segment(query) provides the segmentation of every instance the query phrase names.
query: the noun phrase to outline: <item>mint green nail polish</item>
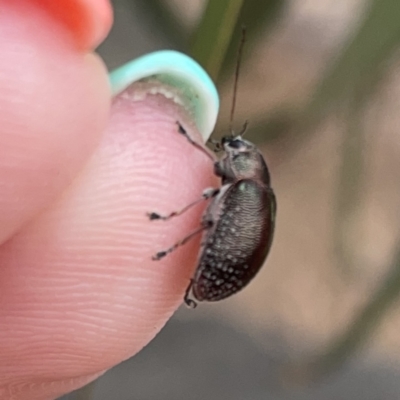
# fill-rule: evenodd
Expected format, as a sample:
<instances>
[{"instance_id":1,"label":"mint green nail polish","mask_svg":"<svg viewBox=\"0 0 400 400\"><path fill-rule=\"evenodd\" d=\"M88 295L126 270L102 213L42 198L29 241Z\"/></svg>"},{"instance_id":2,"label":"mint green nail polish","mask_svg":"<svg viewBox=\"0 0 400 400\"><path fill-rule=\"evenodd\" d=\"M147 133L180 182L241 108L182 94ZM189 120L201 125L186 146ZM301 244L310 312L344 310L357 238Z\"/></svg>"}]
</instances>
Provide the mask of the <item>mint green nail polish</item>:
<instances>
[{"instance_id":1,"label":"mint green nail polish","mask_svg":"<svg viewBox=\"0 0 400 400\"><path fill-rule=\"evenodd\" d=\"M165 50L148 54L136 59L113 71L110 75L110 80L114 96L120 93L133 83L150 77L157 80L162 84L170 85L178 89L189 104L195 118L196 125L205 140L207 140L213 131L216 121L219 108L219 97L214 83L202 67L195 61L184 54L175 51Z\"/></svg>"}]
</instances>

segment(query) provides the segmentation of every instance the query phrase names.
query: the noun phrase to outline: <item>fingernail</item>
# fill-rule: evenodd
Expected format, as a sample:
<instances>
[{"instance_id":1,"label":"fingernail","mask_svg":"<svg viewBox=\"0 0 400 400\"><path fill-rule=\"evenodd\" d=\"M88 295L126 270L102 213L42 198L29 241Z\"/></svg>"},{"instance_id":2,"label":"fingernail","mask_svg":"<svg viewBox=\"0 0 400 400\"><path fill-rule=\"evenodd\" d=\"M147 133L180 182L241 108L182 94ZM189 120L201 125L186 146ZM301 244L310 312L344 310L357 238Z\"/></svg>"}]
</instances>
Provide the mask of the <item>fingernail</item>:
<instances>
[{"instance_id":1,"label":"fingernail","mask_svg":"<svg viewBox=\"0 0 400 400\"><path fill-rule=\"evenodd\" d=\"M180 98L177 102L182 103L193 117L196 125L204 140L207 141L213 131L217 118L219 107L219 98L217 90L212 80L201 66L195 61L189 57L179 52L169 50L165 50L148 54L136 59L113 71L110 75L110 79L113 95L115 96L122 92L133 83L139 81L151 80L160 82L160 88L159 93L164 95L169 98L175 100L177 90L168 91L168 87L172 87L179 90Z\"/></svg>"}]
</instances>

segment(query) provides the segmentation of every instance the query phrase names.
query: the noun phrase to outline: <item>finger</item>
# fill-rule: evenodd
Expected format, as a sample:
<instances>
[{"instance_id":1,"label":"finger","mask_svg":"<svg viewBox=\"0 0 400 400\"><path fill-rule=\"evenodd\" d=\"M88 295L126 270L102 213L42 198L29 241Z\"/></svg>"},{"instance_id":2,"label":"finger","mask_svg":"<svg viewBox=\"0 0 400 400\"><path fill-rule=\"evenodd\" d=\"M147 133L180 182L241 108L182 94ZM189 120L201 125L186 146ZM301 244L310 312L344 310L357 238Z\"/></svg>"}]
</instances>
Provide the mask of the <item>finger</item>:
<instances>
[{"instance_id":1,"label":"finger","mask_svg":"<svg viewBox=\"0 0 400 400\"><path fill-rule=\"evenodd\" d=\"M161 261L152 261L151 256L157 251L168 246L198 226L202 206L169 222L149 221L145 214L150 211L168 212L187 204L200 196L204 188L217 184L212 175L212 164L206 155L194 148L178 131L176 121L180 122L192 136L196 135L193 124L181 107L172 100L157 93L145 83L119 96L114 102L107 132L98 150L82 174L59 203L28 226L0 249L0 263L2 267L0 321L0 377L4 388L12 382L20 400L40 395L55 396L73 389L124 359L136 353L152 339L179 305L194 269L199 243L197 238Z\"/></svg>"},{"instance_id":2,"label":"finger","mask_svg":"<svg viewBox=\"0 0 400 400\"><path fill-rule=\"evenodd\" d=\"M28 0L47 12L64 26L71 34L75 42L79 49L86 51L93 49L102 42L110 30L112 23L112 10L109 0L104 0ZM25 0L18 0L24 7Z\"/></svg>"},{"instance_id":3,"label":"finger","mask_svg":"<svg viewBox=\"0 0 400 400\"><path fill-rule=\"evenodd\" d=\"M21 2L0 1L0 151L0 243L7 239L25 223L53 202L72 181L87 161L99 141L107 119L110 98L108 81L103 64L96 56L79 54L63 29L46 14L29 2L25 2L26 7L21 9Z\"/></svg>"}]
</instances>

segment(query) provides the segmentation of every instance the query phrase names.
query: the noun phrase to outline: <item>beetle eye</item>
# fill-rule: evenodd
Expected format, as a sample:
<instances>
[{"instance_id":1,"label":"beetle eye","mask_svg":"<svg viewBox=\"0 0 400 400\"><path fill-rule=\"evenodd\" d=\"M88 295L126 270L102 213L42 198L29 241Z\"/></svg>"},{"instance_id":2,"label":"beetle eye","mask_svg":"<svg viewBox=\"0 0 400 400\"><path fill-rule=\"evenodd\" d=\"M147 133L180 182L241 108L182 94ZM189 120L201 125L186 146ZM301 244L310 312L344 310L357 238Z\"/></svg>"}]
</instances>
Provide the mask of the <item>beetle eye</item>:
<instances>
[{"instance_id":1,"label":"beetle eye","mask_svg":"<svg viewBox=\"0 0 400 400\"><path fill-rule=\"evenodd\" d=\"M241 147L242 147L243 143L241 140L232 140L227 144L232 148L237 149Z\"/></svg>"}]
</instances>

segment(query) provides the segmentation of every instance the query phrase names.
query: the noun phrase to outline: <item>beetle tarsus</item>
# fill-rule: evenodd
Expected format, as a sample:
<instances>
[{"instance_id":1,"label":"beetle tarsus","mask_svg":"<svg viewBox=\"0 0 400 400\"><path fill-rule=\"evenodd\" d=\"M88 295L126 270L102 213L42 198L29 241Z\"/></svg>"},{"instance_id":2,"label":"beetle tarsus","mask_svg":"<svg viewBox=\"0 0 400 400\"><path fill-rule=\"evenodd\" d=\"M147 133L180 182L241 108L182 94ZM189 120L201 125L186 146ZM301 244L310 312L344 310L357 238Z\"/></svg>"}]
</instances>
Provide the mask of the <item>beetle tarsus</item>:
<instances>
[{"instance_id":1,"label":"beetle tarsus","mask_svg":"<svg viewBox=\"0 0 400 400\"><path fill-rule=\"evenodd\" d=\"M164 221L169 219L180 214L177 212L173 212L169 214L164 216L160 214L153 212L149 213L147 213L147 217L148 216L150 220L164 220Z\"/></svg>"},{"instance_id":2,"label":"beetle tarsus","mask_svg":"<svg viewBox=\"0 0 400 400\"><path fill-rule=\"evenodd\" d=\"M186 298L184 299L185 303L189 308L194 309L197 307L197 303L193 300L189 298Z\"/></svg>"},{"instance_id":3,"label":"beetle tarsus","mask_svg":"<svg viewBox=\"0 0 400 400\"><path fill-rule=\"evenodd\" d=\"M167 255L168 253L168 251L161 251L157 253L151 258L156 261L161 259Z\"/></svg>"},{"instance_id":4,"label":"beetle tarsus","mask_svg":"<svg viewBox=\"0 0 400 400\"><path fill-rule=\"evenodd\" d=\"M160 214L153 212L149 212L151 213L147 213L147 215L151 221L152 220L162 219L162 216Z\"/></svg>"},{"instance_id":5,"label":"beetle tarsus","mask_svg":"<svg viewBox=\"0 0 400 400\"><path fill-rule=\"evenodd\" d=\"M189 285L187 289L186 290L184 297L184 301L187 306L192 309L196 308L197 307L197 303L192 299L188 296L190 296L191 289L193 284L193 280L191 280Z\"/></svg>"},{"instance_id":6,"label":"beetle tarsus","mask_svg":"<svg viewBox=\"0 0 400 400\"><path fill-rule=\"evenodd\" d=\"M178 211L174 211L169 214L165 215L161 215L155 212L151 212L147 213L147 217L148 216L150 220L161 220L165 221L182 214L194 206L213 197L214 197L219 193L220 189L218 188L208 188L203 191L202 196L202 197L189 204L180 210Z\"/></svg>"},{"instance_id":7,"label":"beetle tarsus","mask_svg":"<svg viewBox=\"0 0 400 400\"><path fill-rule=\"evenodd\" d=\"M177 121L176 122L178 126L178 132L186 136L188 135L187 132L180 123L181 122Z\"/></svg>"}]
</instances>

